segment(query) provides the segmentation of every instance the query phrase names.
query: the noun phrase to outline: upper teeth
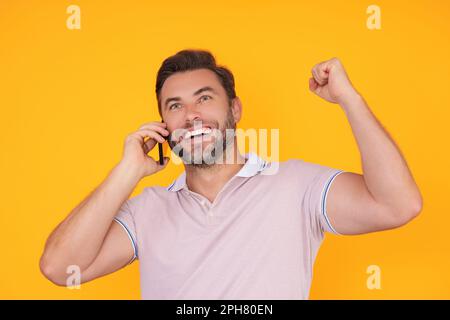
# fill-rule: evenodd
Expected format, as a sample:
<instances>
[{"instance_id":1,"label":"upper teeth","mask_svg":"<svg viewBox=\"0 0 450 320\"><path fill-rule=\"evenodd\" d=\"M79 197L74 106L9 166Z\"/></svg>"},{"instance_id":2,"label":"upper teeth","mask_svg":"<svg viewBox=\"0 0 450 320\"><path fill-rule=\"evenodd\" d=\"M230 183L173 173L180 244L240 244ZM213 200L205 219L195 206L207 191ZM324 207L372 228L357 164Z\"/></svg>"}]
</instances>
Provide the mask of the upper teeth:
<instances>
[{"instance_id":1,"label":"upper teeth","mask_svg":"<svg viewBox=\"0 0 450 320\"><path fill-rule=\"evenodd\" d=\"M204 127L206 128L201 128L196 130L190 131L187 132L184 138L186 139L202 134L208 134L212 131L210 130L212 129Z\"/></svg>"}]
</instances>

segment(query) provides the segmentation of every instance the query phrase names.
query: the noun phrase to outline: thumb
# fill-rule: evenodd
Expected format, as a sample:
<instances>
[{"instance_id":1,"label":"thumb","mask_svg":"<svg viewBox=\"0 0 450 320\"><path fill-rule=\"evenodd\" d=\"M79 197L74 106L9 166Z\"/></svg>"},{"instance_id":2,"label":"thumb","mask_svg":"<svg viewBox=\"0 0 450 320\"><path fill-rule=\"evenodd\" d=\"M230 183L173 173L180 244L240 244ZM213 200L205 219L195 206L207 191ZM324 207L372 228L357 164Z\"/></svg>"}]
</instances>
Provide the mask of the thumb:
<instances>
[{"instance_id":1,"label":"thumb","mask_svg":"<svg viewBox=\"0 0 450 320\"><path fill-rule=\"evenodd\" d=\"M309 87L310 91L315 92L317 89L319 85L313 77L309 78Z\"/></svg>"}]
</instances>

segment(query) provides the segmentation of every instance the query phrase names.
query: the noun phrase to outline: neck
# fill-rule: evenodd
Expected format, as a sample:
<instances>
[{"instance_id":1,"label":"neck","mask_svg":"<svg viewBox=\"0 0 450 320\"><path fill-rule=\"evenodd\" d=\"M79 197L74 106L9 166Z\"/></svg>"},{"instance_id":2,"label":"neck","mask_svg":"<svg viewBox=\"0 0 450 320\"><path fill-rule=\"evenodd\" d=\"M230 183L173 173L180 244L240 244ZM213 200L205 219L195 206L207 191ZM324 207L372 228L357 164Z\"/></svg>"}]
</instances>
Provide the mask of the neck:
<instances>
[{"instance_id":1,"label":"neck","mask_svg":"<svg viewBox=\"0 0 450 320\"><path fill-rule=\"evenodd\" d=\"M194 192L203 195L211 202L213 202L216 196L227 182L241 170L245 162L245 157L238 151L236 139L233 143L234 147L228 148L226 150L228 160L232 156L233 161L229 164L225 163L225 158L222 164L214 164L204 167L196 167L193 165L185 165L186 177L186 183L189 189Z\"/></svg>"}]
</instances>

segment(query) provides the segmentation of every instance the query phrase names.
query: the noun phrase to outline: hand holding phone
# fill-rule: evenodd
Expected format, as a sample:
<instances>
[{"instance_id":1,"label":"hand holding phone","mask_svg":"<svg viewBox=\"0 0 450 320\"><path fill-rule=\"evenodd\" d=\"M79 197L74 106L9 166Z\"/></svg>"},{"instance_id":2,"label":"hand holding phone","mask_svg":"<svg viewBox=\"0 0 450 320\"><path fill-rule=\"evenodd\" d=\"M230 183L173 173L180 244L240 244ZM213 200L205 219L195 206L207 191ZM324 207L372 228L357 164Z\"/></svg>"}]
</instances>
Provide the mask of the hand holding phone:
<instances>
[{"instance_id":1,"label":"hand holding phone","mask_svg":"<svg viewBox=\"0 0 450 320\"><path fill-rule=\"evenodd\" d=\"M166 137L169 137L169 132L166 128L166 124L165 123L154 121L156 122L150 122L143 125L136 131L128 135L125 141L123 155L121 162L123 164L132 170L140 173L144 177L160 171L167 165L169 158L164 156L163 148L162 144L166 141ZM155 147L156 143L160 144L159 160L156 161L147 153Z\"/></svg>"}]
</instances>

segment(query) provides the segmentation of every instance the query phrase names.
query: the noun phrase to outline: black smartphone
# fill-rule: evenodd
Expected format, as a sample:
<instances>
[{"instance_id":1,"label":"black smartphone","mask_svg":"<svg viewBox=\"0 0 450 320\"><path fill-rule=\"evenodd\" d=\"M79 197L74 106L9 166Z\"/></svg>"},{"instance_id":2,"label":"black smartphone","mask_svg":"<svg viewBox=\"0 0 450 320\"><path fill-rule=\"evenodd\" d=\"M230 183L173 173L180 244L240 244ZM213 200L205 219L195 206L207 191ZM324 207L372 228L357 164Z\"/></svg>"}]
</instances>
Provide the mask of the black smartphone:
<instances>
[{"instance_id":1,"label":"black smartphone","mask_svg":"<svg viewBox=\"0 0 450 320\"><path fill-rule=\"evenodd\" d=\"M163 147L162 143L159 143L158 141L159 157L159 163L160 165L164 165L164 156ZM160 121L163 123L163 120Z\"/></svg>"}]
</instances>

